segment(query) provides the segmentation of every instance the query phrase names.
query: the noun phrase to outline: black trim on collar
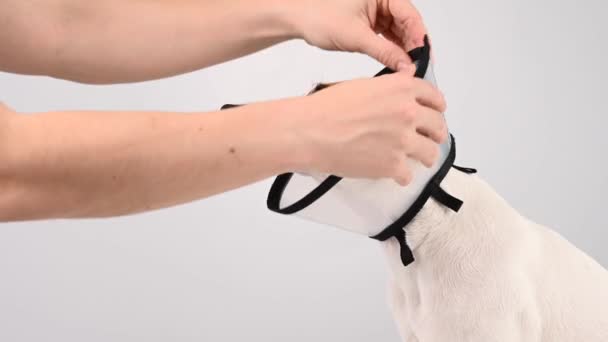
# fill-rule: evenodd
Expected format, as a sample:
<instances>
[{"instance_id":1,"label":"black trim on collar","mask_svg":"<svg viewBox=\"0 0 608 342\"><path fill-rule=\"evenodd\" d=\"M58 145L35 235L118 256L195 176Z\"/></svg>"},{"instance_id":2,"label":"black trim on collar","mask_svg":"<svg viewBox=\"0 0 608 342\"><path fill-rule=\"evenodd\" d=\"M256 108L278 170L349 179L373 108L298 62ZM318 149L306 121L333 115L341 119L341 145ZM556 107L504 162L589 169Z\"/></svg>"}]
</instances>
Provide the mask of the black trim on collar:
<instances>
[{"instance_id":1,"label":"black trim on collar","mask_svg":"<svg viewBox=\"0 0 608 342\"><path fill-rule=\"evenodd\" d=\"M285 173L276 177L272 185L267 198L267 206L269 210L282 214L294 214L304 209L316 201L330 190L344 178L333 175L329 176L310 192L299 200L292 204L284 208L280 208L280 203L283 193L290 181L294 173Z\"/></svg>"}]
</instances>

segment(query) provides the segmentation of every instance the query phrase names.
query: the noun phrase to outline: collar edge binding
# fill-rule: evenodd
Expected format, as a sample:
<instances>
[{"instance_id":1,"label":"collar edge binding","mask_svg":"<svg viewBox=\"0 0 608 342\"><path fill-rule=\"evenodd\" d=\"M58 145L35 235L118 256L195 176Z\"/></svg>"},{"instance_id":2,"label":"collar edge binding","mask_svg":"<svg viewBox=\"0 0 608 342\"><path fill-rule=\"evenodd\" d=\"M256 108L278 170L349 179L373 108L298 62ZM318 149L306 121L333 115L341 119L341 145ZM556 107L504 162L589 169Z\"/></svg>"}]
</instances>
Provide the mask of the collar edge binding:
<instances>
[{"instance_id":1,"label":"collar edge binding","mask_svg":"<svg viewBox=\"0 0 608 342\"><path fill-rule=\"evenodd\" d=\"M447 175L451 167L468 174L473 174L477 172L475 169L462 167L454 165L456 154L456 145L454 136L450 135L451 142L450 151L448 156L439 170L431 179L411 207L398 219L378 234L369 238L371 238L382 242L394 237L398 242L400 246L400 254L403 265L407 266L415 261L411 248L407 245L406 238L406 227L417 215L422 209L429 199L432 198L441 204L455 212L459 211L463 205L463 201L451 195L441 187L441 183Z\"/></svg>"}]
</instances>

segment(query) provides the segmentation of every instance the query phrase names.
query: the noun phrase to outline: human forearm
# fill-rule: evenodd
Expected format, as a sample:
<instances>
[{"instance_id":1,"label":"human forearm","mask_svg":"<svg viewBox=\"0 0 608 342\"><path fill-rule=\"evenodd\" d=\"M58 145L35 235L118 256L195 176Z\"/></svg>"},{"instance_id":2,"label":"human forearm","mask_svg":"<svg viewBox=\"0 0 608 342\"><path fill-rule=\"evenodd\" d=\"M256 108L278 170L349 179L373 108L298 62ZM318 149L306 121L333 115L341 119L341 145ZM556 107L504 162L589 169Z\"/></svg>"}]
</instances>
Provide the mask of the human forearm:
<instances>
[{"instance_id":1,"label":"human forearm","mask_svg":"<svg viewBox=\"0 0 608 342\"><path fill-rule=\"evenodd\" d=\"M45 75L89 83L113 83L149 80L184 73L245 55L291 38L302 38L310 44L324 49L365 53L396 70L404 70L410 61L406 52L423 44L426 29L418 12L410 1L334 0L116 0L94 1L66 0L4 0L0 6L0 70L19 73ZM376 33L381 33L386 39L380 38Z\"/></svg>"},{"instance_id":2,"label":"human forearm","mask_svg":"<svg viewBox=\"0 0 608 342\"><path fill-rule=\"evenodd\" d=\"M444 120L445 102L440 93L426 81L413 78L413 68L408 71L369 79L360 79L338 84L308 96L254 104L221 112L194 114L133 112L66 112L20 115L0 106L0 221L57 218L116 216L175 205L226 191L290 170L328 173L351 178L392 178L405 186L411 179L406 159L413 158L430 167L439 153L438 144L448 139Z\"/></svg>"},{"instance_id":3,"label":"human forearm","mask_svg":"<svg viewBox=\"0 0 608 342\"><path fill-rule=\"evenodd\" d=\"M52 218L99 217L130 214L184 203L233 189L297 167L300 148L287 120L287 111L293 99L253 105L219 113L200 114L99 112L65 112L24 115L12 115L4 135L4 146L10 147L4 150L0 172L0 219L4 221Z\"/></svg>"},{"instance_id":4,"label":"human forearm","mask_svg":"<svg viewBox=\"0 0 608 342\"><path fill-rule=\"evenodd\" d=\"M0 69L21 73L46 75L88 83L112 83L148 80L184 73L239 57L267 47L293 37L292 29L286 19L284 0L229 0L223 1L201 0L162 0L152 1L122 0L90 1L68 0L39 0L33 1L9 0L0 11L0 18L4 28L0 34Z\"/></svg>"}]
</instances>

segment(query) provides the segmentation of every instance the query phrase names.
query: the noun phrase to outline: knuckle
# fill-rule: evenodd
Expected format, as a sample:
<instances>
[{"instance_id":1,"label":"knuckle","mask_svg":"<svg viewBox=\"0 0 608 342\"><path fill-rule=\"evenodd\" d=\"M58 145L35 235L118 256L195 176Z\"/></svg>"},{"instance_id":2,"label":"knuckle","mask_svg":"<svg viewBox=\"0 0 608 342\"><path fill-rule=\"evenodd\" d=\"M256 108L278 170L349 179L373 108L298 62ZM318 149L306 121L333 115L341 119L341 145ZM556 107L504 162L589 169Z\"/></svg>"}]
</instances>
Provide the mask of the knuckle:
<instances>
[{"instance_id":1,"label":"knuckle","mask_svg":"<svg viewBox=\"0 0 608 342\"><path fill-rule=\"evenodd\" d=\"M403 170L404 165L402 165L403 161L403 157L400 153L394 152L389 158L389 162L387 163L386 172L386 176L391 177L393 177L402 173L402 168Z\"/></svg>"},{"instance_id":2,"label":"knuckle","mask_svg":"<svg viewBox=\"0 0 608 342\"><path fill-rule=\"evenodd\" d=\"M401 136L401 144L403 148L407 151L411 149L413 137L411 133L407 132Z\"/></svg>"},{"instance_id":3,"label":"knuckle","mask_svg":"<svg viewBox=\"0 0 608 342\"><path fill-rule=\"evenodd\" d=\"M402 106L402 111L401 117L404 123L408 125L414 123L417 117L417 105L411 102L409 102Z\"/></svg>"},{"instance_id":4,"label":"knuckle","mask_svg":"<svg viewBox=\"0 0 608 342\"><path fill-rule=\"evenodd\" d=\"M401 166L402 157L400 152L398 151L394 151L390 154L389 158L389 162L388 163L390 171L393 172L398 171Z\"/></svg>"},{"instance_id":5,"label":"knuckle","mask_svg":"<svg viewBox=\"0 0 608 342\"><path fill-rule=\"evenodd\" d=\"M383 49L382 51L378 52L377 56L380 61L385 64L387 64L391 61L395 61L398 56L397 52L393 49Z\"/></svg>"}]
</instances>

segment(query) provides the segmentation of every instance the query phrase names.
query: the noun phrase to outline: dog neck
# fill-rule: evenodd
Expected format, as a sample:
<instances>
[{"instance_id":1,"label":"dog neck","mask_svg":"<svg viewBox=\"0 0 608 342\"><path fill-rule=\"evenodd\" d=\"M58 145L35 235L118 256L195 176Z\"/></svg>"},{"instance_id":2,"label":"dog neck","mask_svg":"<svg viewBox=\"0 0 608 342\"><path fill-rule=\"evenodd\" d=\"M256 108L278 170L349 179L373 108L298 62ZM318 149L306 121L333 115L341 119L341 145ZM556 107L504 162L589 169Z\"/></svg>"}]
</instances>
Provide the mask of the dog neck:
<instances>
[{"instance_id":1,"label":"dog neck","mask_svg":"<svg viewBox=\"0 0 608 342\"><path fill-rule=\"evenodd\" d=\"M437 246L433 244L440 240L442 245L447 241L455 240L460 236L471 236L468 234L484 234L480 232L471 230L481 230L485 227L501 222L507 222L520 215L484 181L476 175L466 174L455 169L451 169L441 185L446 191L465 202L459 212L454 212L431 198L410 224L405 228L408 246L423 259L426 251L434 253L445 246Z\"/></svg>"}]
</instances>

